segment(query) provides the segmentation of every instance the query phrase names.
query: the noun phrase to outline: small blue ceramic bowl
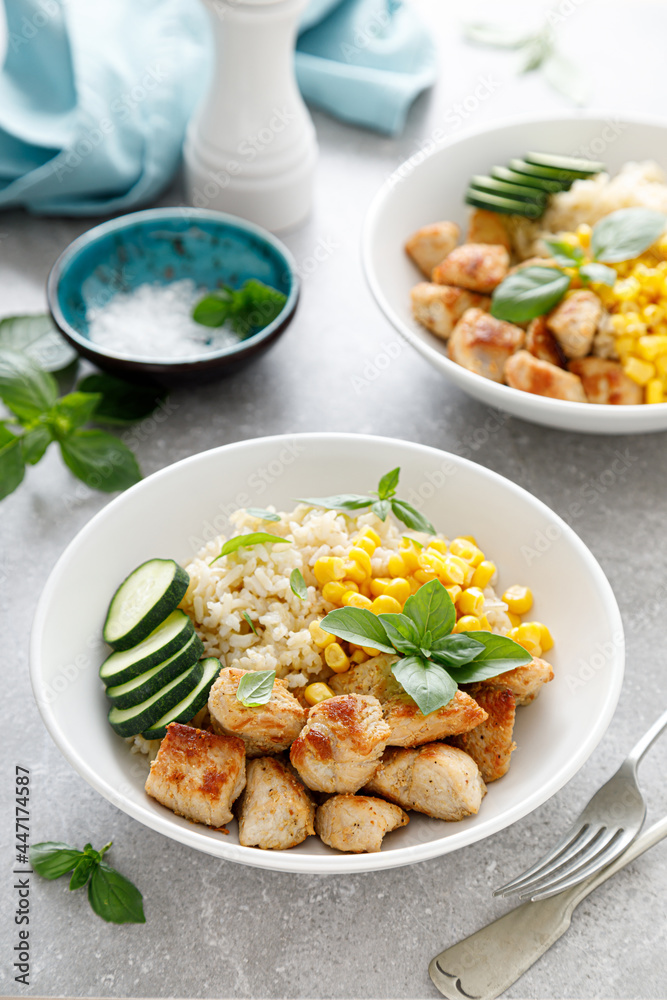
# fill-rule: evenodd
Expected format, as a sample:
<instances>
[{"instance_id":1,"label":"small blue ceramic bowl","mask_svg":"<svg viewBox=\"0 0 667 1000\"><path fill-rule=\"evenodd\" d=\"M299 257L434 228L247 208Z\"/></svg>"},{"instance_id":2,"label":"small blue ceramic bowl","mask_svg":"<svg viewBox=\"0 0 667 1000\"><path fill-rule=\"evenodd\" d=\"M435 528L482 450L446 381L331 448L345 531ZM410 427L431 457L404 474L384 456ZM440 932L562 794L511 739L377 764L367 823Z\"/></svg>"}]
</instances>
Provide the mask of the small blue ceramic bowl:
<instances>
[{"instance_id":1,"label":"small blue ceramic bowl","mask_svg":"<svg viewBox=\"0 0 667 1000\"><path fill-rule=\"evenodd\" d=\"M75 349L98 367L123 378L151 378L168 386L209 380L234 371L269 348L292 321L299 297L299 283L293 258L285 246L269 232L245 220L213 211L187 208L161 208L125 215L94 227L72 242L54 264L47 281L47 300L55 324ZM145 283L166 284L186 278L209 290L224 284L237 288L252 277L283 292L288 298L278 318L257 333L216 351L185 359L156 358L147 361L103 348L89 341L86 307L107 302L116 292L128 292Z\"/></svg>"}]
</instances>

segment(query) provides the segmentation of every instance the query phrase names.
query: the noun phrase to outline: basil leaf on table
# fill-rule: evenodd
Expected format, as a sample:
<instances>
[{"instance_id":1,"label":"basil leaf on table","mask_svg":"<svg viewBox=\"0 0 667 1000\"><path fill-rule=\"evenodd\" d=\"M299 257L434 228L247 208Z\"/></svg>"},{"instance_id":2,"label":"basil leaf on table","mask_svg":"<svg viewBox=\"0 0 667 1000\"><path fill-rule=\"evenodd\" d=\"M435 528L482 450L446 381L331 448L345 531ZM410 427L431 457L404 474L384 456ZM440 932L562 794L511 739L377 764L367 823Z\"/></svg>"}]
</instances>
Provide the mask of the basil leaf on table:
<instances>
[{"instance_id":1,"label":"basil leaf on table","mask_svg":"<svg viewBox=\"0 0 667 1000\"><path fill-rule=\"evenodd\" d=\"M542 68L545 78L552 88L578 106L584 105L588 102L591 88L589 80L572 61L560 53L552 50L546 56L542 63Z\"/></svg>"},{"instance_id":2,"label":"basil leaf on table","mask_svg":"<svg viewBox=\"0 0 667 1000\"><path fill-rule=\"evenodd\" d=\"M395 653L394 648L390 644L381 620L368 609L347 607L337 609L327 614L320 623L320 628L343 639L358 645L371 647L387 653Z\"/></svg>"},{"instance_id":3,"label":"basil leaf on table","mask_svg":"<svg viewBox=\"0 0 667 1000\"><path fill-rule=\"evenodd\" d=\"M595 260L610 263L622 262L636 257L649 248L665 230L667 219L664 214L647 208L634 207L617 210L604 217L594 226L591 236L591 253Z\"/></svg>"},{"instance_id":4,"label":"basil leaf on table","mask_svg":"<svg viewBox=\"0 0 667 1000\"><path fill-rule=\"evenodd\" d=\"M411 656L399 660L392 665L391 670L397 680L412 699L416 702L422 714L426 715L449 703L456 693L457 689L457 684L444 669L430 663L421 657Z\"/></svg>"},{"instance_id":5,"label":"basil leaf on table","mask_svg":"<svg viewBox=\"0 0 667 1000\"><path fill-rule=\"evenodd\" d=\"M94 869L88 888L89 903L96 914L106 921L118 924L127 923L145 923L142 896L138 889L126 878L102 860Z\"/></svg>"},{"instance_id":6,"label":"basil leaf on table","mask_svg":"<svg viewBox=\"0 0 667 1000\"><path fill-rule=\"evenodd\" d=\"M265 671L249 671L242 676L237 687L236 698L246 707L256 707L268 703L271 697L276 675L275 669Z\"/></svg>"},{"instance_id":7,"label":"basil leaf on table","mask_svg":"<svg viewBox=\"0 0 667 1000\"><path fill-rule=\"evenodd\" d=\"M570 286L571 278L556 268L537 266L531 266L520 269L503 280L495 290L492 297L491 313L495 318L515 323L524 323L549 311L558 304Z\"/></svg>"},{"instance_id":8,"label":"basil leaf on table","mask_svg":"<svg viewBox=\"0 0 667 1000\"><path fill-rule=\"evenodd\" d=\"M45 411L51 408L57 400L57 383L51 374L41 369L27 356L15 350L3 348L0 352L0 398L11 411L22 421L28 421L36 419Z\"/></svg>"},{"instance_id":9,"label":"basil leaf on table","mask_svg":"<svg viewBox=\"0 0 667 1000\"><path fill-rule=\"evenodd\" d=\"M94 857L84 853L76 865L72 873L69 885L70 891L75 891L76 889L83 888L87 883L91 875L93 870L98 862Z\"/></svg>"},{"instance_id":10,"label":"basil leaf on table","mask_svg":"<svg viewBox=\"0 0 667 1000\"><path fill-rule=\"evenodd\" d=\"M32 868L41 876L50 880L56 879L73 870L84 856L82 852L62 842L43 842L31 846L29 855Z\"/></svg>"},{"instance_id":11,"label":"basil leaf on table","mask_svg":"<svg viewBox=\"0 0 667 1000\"><path fill-rule=\"evenodd\" d=\"M463 25L463 34L465 39L476 44L495 48L518 49L527 44L533 36L520 29L515 29L503 24L480 22L474 22Z\"/></svg>"},{"instance_id":12,"label":"basil leaf on table","mask_svg":"<svg viewBox=\"0 0 667 1000\"><path fill-rule=\"evenodd\" d=\"M77 390L86 393L98 393L101 397L94 414L94 420L101 423L125 425L141 420L149 416L166 397L166 391L153 385L130 383L105 373L97 373L85 377L77 384Z\"/></svg>"},{"instance_id":13,"label":"basil leaf on table","mask_svg":"<svg viewBox=\"0 0 667 1000\"><path fill-rule=\"evenodd\" d=\"M302 573L300 569L296 568L290 573L290 585L292 592L302 600L306 600L308 595L307 592L307 587Z\"/></svg>"},{"instance_id":14,"label":"basil leaf on table","mask_svg":"<svg viewBox=\"0 0 667 1000\"><path fill-rule=\"evenodd\" d=\"M25 432L20 439L22 454L26 463L32 465L36 464L43 456L49 444L52 442L53 438L51 431L47 425L42 424Z\"/></svg>"},{"instance_id":15,"label":"basil leaf on table","mask_svg":"<svg viewBox=\"0 0 667 1000\"><path fill-rule=\"evenodd\" d=\"M22 439L15 435L0 423L0 500L12 493L20 484L24 477L25 471L25 459L21 445Z\"/></svg>"},{"instance_id":16,"label":"basil leaf on table","mask_svg":"<svg viewBox=\"0 0 667 1000\"><path fill-rule=\"evenodd\" d=\"M142 477L135 457L131 450L119 439L105 432L98 430L77 430L59 443L63 459L70 470L89 487L106 492L113 492L126 489L139 481Z\"/></svg>"},{"instance_id":17,"label":"basil leaf on table","mask_svg":"<svg viewBox=\"0 0 667 1000\"><path fill-rule=\"evenodd\" d=\"M579 269L579 275L588 282L602 283L607 285L613 287L617 279L618 275L614 269L603 264L593 261L583 265Z\"/></svg>"},{"instance_id":18,"label":"basil leaf on table","mask_svg":"<svg viewBox=\"0 0 667 1000\"><path fill-rule=\"evenodd\" d=\"M89 422L102 398L101 394L75 391L60 398L48 411L48 421L56 437L69 435L71 431Z\"/></svg>"},{"instance_id":19,"label":"basil leaf on table","mask_svg":"<svg viewBox=\"0 0 667 1000\"><path fill-rule=\"evenodd\" d=\"M0 320L0 348L10 348L25 354L41 369L56 374L63 372L78 362L78 354L59 332L48 314L8 316Z\"/></svg>"},{"instance_id":20,"label":"basil leaf on table","mask_svg":"<svg viewBox=\"0 0 667 1000\"><path fill-rule=\"evenodd\" d=\"M263 532L252 532L235 536L224 543L219 554L215 558L209 565L211 565L223 556L231 553L241 548L250 547L261 544L292 544L291 540L278 536Z\"/></svg>"}]
</instances>

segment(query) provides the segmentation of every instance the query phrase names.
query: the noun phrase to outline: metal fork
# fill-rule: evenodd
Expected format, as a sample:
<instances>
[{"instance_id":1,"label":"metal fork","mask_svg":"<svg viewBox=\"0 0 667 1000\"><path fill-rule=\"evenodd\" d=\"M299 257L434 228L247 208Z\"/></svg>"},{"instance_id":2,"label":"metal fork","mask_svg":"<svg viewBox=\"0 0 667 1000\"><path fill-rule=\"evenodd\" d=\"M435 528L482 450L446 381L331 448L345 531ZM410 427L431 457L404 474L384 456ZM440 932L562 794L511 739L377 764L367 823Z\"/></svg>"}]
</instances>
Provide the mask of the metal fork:
<instances>
[{"instance_id":1,"label":"metal fork","mask_svg":"<svg viewBox=\"0 0 667 1000\"><path fill-rule=\"evenodd\" d=\"M493 896L507 896L517 894L523 899L539 900L548 898L581 882L609 864L625 850L638 834L644 822L646 806L637 781L637 767L647 750L667 726L667 710L639 741L613 776L593 797L575 822L551 850L523 873L493 892Z\"/></svg>"}]
</instances>

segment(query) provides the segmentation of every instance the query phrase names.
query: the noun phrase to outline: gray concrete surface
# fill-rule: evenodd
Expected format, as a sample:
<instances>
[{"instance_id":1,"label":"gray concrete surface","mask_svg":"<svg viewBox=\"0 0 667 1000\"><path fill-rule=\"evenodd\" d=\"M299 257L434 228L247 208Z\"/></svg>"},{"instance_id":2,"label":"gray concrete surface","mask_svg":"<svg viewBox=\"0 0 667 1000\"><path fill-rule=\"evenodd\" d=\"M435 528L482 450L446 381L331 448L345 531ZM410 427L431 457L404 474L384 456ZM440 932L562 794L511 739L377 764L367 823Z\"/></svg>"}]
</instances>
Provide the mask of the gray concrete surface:
<instances>
[{"instance_id":1,"label":"gray concrete surface","mask_svg":"<svg viewBox=\"0 0 667 1000\"><path fill-rule=\"evenodd\" d=\"M367 203L387 173L417 148L453 106L472 92L481 75L491 73L502 83L495 96L472 112L469 124L488 122L520 110L563 107L537 77L514 78L512 56L465 49L458 39L458 17L423 0L442 49L443 73L438 89L418 102L402 138L382 138L315 115L322 149L315 213L306 227L285 239L302 265L324 243L331 252L305 280L303 299L293 326L271 353L233 379L171 396L177 408L166 425L146 437L137 450L145 474L209 447L271 432L342 430L401 437L465 454L517 482L565 516L572 502L587 497L573 526L599 559L616 592L627 628L628 666L622 697L608 734L579 774L554 799L512 827L455 855L400 870L334 878L296 877L226 864L183 847L139 825L104 801L71 770L46 733L32 699L27 670L27 644L35 602L50 570L69 541L106 502L105 495L94 495L68 510L60 499L73 485L56 455L51 453L1 507L0 583L3 741L0 990L8 994L183 997L322 998L435 997L426 969L433 954L502 913L509 904L491 899L490 889L532 859L569 822L667 702L664 643L667 473L664 434L614 439L559 433L509 419L478 446L475 434L491 412L456 390L408 348L377 379L365 376L396 336L374 306L359 270L359 231ZM661 844L600 889L579 908L570 931L506 996L529 998L664 998L667 994L667 939L663 907L667 888L666 847ZM33 838L100 843L113 836L115 861L143 890L148 920L145 926L110 927L93 916L82 893L69 897L66 884L32 881L32 986L25 988L13 980L12 780L16 761L33 769ZM617 5L590 0L563 24L563 38L591 69L597 105L621 111L662 111L659 86L643 67L653 64L657 76L667 19L664 3ZM0 215L0 312L4 315L43 308L45 275L58 252L90 223L36 218L18 213ZM667 810L664 743L654 749L640 771L654 817ZM607 487L605 473L619 447L632 455L630 470ZM472 2L464 13L472 18L499 9ZM572 608L573 627L585 627L586 608ZM506 19L519 16L525 4L503 4ZM352 375L367 377L363 392L355 392ZM179 201L176 187L163 202ZM601 41L590 51L594 31Z\"/></svg>"}]
</instances>

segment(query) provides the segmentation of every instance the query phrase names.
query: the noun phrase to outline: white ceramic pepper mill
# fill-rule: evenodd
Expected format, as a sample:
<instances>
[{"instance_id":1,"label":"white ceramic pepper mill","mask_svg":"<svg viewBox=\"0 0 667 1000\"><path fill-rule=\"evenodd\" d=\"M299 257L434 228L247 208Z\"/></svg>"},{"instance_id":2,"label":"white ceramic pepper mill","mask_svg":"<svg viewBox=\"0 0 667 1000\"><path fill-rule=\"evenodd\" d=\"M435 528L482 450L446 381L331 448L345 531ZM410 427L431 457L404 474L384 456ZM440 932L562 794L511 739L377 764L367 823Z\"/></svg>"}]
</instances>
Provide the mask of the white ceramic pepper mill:
<instances>
[{"instance_id":1,"label":"white ceramic pepper mill","mask_svg":"<svg viewBox=\"0 0 667 1000\"><path fill-rule=\"evenodd\" d=\"M230 212L277 232L295 226L304 220L310 211L317 150L314 126L298 90L294 70L294 49L299 15L308 0L204 0L214 35L215 61L211 88L190 123L185 141L184 154L187 197L192 206Z\"/></svg>"}]
</instances>

